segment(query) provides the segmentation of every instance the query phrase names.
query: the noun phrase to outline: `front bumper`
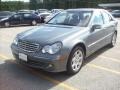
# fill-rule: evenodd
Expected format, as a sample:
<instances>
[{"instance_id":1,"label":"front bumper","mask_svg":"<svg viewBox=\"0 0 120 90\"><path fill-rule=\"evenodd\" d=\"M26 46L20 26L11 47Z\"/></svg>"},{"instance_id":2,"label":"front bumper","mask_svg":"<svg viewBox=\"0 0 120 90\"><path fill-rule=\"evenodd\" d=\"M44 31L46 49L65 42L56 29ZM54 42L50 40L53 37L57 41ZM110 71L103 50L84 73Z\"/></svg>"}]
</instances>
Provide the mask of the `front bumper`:
<instances>
[{"instance_id":1,"label":"front bumper","mask_svg":"<svg viewBox=\"0 0 120 90\"><path fill-rule=\"evenodd\" d=\"M35 68L42 69L46 71L53 72L59 72L66 71L66 67L67 61L66 56L62 55L64 56L60 55L43 55L37 52L36 53L32 53L26 52L18 48L16 45L12 44L11 47L13 55L17 61L18 62L21 64L22 64ZM19 58L19 53L23 53L23 54L27 55L27 62L20 59Z\"/></svg>"}]
</instances>

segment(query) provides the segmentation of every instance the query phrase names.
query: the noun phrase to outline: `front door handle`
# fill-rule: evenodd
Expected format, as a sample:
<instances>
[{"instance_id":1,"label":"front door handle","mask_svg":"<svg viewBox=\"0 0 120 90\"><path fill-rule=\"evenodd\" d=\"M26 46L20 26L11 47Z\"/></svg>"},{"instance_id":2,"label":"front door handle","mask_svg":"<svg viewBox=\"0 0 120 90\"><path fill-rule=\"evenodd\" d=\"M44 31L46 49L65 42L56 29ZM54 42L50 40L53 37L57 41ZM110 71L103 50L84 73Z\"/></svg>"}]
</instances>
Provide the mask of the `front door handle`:
<instances>
[{"instance_id":1,"label":"front door handle","mask_svg":"<svg viewBox=\"0 0 120 90\"><path fill-rule=\"evenodd\" d=\"M107 29L107 27L102 28L105 29Z\"/></svg>"}]
</instances>

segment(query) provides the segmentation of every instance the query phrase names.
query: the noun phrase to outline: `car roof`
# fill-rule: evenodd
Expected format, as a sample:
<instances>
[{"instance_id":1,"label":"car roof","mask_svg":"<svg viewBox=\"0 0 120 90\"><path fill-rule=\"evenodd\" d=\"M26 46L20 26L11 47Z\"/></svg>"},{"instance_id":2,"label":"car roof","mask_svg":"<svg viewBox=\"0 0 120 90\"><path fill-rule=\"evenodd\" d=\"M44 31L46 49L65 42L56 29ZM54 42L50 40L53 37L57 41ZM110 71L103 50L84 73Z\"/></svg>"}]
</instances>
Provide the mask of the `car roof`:
<instances>
[{"instance_id":1,"label":"car roof","mask_svg":"<svg viewBox=\"0 0 120 90\"><path fill-rule=\"evenodd\" d=\"M50 14L52 13L44 12L42 13L40 13L40 15L45 14Z\"/></svg>"},{"instance_id":2,"label":"car roof","mask_svg":"<svg viewBox=\"0 0 120 90\"><path fill-rule=\"evenodd\" d=\"M19 13L15 13L18 14L34 14L30 12L17 12Z\"/></svg>"},{"instance_id":3,"label":"car roof","mask_svg":"<svg viewBox=\"0 0 120 90\"><path fill-rule=\"evenodd\" d=\"M100 11L105 9L93 8L78 8L76 9L68 9L65 11L98 11L99 10Z\"/></svg>"},{"instance_id":4,"label":"car roof","mask_svg":"<svg viewBox=\"0 0 120 90\"><path fill-rule=\"evenodd\" d=\"M47 9L39 9L37 10L42 10L49 11Z\"/></svg>"},{"instance_id":5,"label":"car roof","mask_svg":"<svg viewBox=\"0 0 120 90\"><path fill-rule=\"evenodd\" d=\"M30 11L27 9L23 9L21 10L17 10L20 11Z\"/></svg>"},{"instance_id":6,"label":"car roof","mask_svg":"<svg viewBox=\"0 0 120 90\"><path fill-rule=\"evenodd\" d=\"M54 10L65 10L63 9L51 9Z\"/></svg>"},{"instance_id":7,"label":"car roof","mask_svg":"<svg viewBox=\"0 0 120 90\"><path fill-rule=\"evenodd\" d=\"M10 11L0 11L0 13L13 13Z\"/></svg>"}]
</instances>

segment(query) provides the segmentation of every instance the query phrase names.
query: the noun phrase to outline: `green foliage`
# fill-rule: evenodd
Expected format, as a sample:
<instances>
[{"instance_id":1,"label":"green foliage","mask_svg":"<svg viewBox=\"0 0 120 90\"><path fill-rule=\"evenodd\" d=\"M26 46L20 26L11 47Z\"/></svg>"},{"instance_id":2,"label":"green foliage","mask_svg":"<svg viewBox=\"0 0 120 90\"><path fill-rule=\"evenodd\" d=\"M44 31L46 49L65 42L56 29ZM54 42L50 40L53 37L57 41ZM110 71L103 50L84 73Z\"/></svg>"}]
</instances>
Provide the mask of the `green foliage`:
<instances>
[{"instance_id":1,"label":"green foliage","mask_svg":"<svg viewBox=\"0 0 120 90\"><path fill-rule=\"evenodd\" d=\"M44 0L44 4L45 8L51 8L49 7L54 8L61 8L65 9L70 8L75 8L88 7L97 7L98 1L97 0L93 1L95 0ZM49 3L53 3L49 5L48 6Z\"/></svg>"},{"instance_id":2,"label":"green foliage","mask_svg":"<svg viewBox=\"0 0 120 90\"><path fill-rule=\"evenodd\" d=\"M8 1L6 2L1 2L0 6L0 10L9 11L7 10L11 11L14 11L22 9L28 9L28 3L26 3L19 1Z\"/></svg>"},{"instance_id":3,"label":"green foliage","mask_svg":"<svg viewBox=\"0 0 120 90\"><path fill-rule=\"evenodd\" d=\"M1 9L1 0L0 1L0 11Z\"/></svg>"},{"instance_id":4,"label":"green foliage","mask_svg":"<svg viewBox=\"0 0 120 90\"><path fill-rule=\"evenodd\" d=\"M29 7L31 9L37 9L37 0L30 0Z\"/></svg>"},{"instance_id":5,"label":"green foliage","mask_svg":"<svg viewBox=\"0 0 120 90\"><path fill-rule=\"evenodd\" d=\"M44 3L43 3L46 9L47 8L61 8L65 9L70 8L85 8L89 7L90 8L94 8L98 7L98 4L103 3L109 3L116 2L116 3L120 2L120 0L44 0Z\"/></svg>"},{"instance_id":6,"label":"green foliage","mask_svg":"<svg viewBox=\"0 0 120 90\"><path fill-rule=\"evenodd\" d=\"M22 9L31 9L35 10L41 8L51 9L58 8L64 9L71 8L86 8L84 7L94 8L98 7L98 4L103 3L117 2L116 3L120 2L120 0L43 0L43 4L42 2L37 3L39 2L36 2L41 0L30 0L30 3L26 3L19 1L15 1L1 2L1 0L0 1L0 10L7 10L14 11Z\"/></svg>"}]
</instances>

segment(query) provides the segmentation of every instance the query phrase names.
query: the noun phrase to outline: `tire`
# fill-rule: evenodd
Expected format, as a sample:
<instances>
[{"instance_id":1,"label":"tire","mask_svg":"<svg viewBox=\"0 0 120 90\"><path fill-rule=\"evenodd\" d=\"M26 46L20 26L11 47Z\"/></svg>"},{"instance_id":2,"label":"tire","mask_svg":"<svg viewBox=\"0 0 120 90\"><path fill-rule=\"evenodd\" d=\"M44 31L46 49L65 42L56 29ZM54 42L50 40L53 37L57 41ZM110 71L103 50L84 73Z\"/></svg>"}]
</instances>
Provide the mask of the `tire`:
<instances>
[{"instance_id":1,"label":"tire","mask_svg":"<svg viewBox=\"0 0 120 90\"><path fill-rule=\"evenodd\" d=\"M33 26L37 25L37 23L34 19L31 23L32 26L33 24Z\"/></svg>"},{"instance_id":2,"label":"tire","mask_svg":"<svg viewBox=\"0 0 120 90\"><path fill-rule=\"evenodd\" d=\"M10 23L9 22L5 22L4 25L6 27L10 27Z\"/></svg>"},{"instance_id":3,"label":"tire","mask_svg":"<svg viewBox=\"0 0 120 90\"><path fill-rule=\"evenodd\" d=\"M115 32L112 37L111 40L110 47L114 47L116 43L117 35L117 33Z\"/></svg>"},{"instance_id":4,"label":"tire","mask_svg":"<svg viewBox=\"0 0 120 90\"><path fill-rule=\"evenodd\" d=\"M67 74L72 75L73 75L79 72L82 66L84 59L85 56L83 48L79 46L76 46L72 51L69 58L67 65ZM82 57L77 57L79 56L81 56ZM81 58L81 59L80 60L80 58ZM77 55L78 55L78 56L77 56Z\"/></svg>"}]
</instances>

